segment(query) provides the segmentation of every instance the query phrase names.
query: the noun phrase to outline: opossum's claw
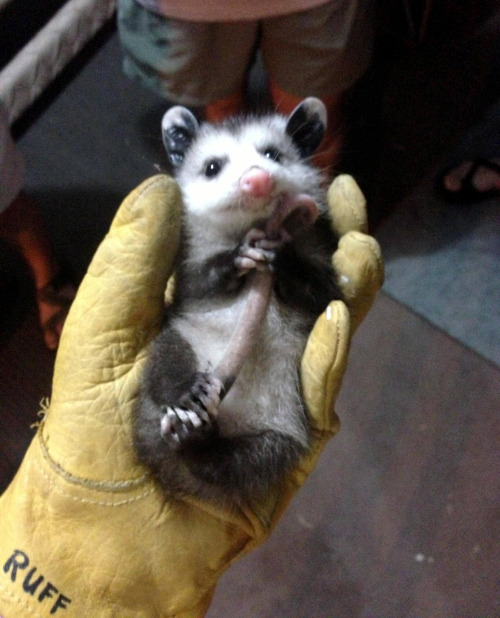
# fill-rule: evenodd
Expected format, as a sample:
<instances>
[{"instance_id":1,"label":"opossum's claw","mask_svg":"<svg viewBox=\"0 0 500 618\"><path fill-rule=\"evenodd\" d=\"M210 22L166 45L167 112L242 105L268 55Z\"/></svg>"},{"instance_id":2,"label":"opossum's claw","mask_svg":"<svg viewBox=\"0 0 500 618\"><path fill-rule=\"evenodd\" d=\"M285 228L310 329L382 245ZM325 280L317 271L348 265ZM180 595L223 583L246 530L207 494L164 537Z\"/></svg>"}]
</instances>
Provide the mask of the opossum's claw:
<instances>
[{"instance_id":1,"label":"opossum's claw","mask_svg":"<svg viewBox=\"0 0 500 618\"><path fill-rule=\"evenodd\" d=\"M268 270L274 261L276 256L276 251L280 249L284 242L284 237L280 233L275 240L268 238L265 231L257 228L252 228L247 234L239 247L238 252L234 260L234 264L238 271L239 276L245 275L252 270L257 270L261 271Z\"/></svg>"},{"instance_id":2,"label":"opossum's claw","mask_svg":"<svg viewBox=\"0 0 500 618\"><path fill-rule=\"evenodd\" d=\"M164 414L161 419L161 435L171 447L177 449L190 442L202 439L214 431L216 424L216 418L218 414L218 407L224 387L221 381L211 373L198 373L190 390L181 397L177 405L173 406L163 406Z\"/></svg>"}]
</instances>

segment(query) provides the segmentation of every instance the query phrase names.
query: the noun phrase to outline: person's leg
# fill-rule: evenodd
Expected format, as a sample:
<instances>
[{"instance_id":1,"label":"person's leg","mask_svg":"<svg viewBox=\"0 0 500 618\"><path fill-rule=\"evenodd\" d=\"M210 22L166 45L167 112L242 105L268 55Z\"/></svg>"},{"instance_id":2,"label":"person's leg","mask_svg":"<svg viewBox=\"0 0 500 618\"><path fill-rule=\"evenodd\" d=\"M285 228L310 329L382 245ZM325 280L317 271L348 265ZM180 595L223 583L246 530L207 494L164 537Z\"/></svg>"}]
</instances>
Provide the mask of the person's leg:
<instances>
[{"instance_id":1,"label":"person's leg","mask_svg":"<svg viewBox=\"0 0 500 618\"><path fill-rule=\"evenodd\" d=\"M34 200L22 190L11 204L0 216L0 237L20 251L32 273L36 289L41 289L53 278L58 269L57 263L52 253L49 241L40 212Z\"/></svg>"},{"instance_id":2,"label":"person's leg","mask_svg":"<svg viewBox=\"0 0 500 618\"><path fill-rule=\"evenodd\" d=\"M237 115L243 112L246 107L245 97L243 87L227 97L222 98L208 104L203 107L203 118L209 122L216 123L221 121L228 117Z\"/></svg>"},{"instance_id":3,"label":"person's leg","mask_svg":"<svg viewBox=\"0 0 500 618\"><path fill-rule=\"evenodd\" d=\"M10 134L6 110L0 104L0 238L20 252L31 272L36 290L40 322L47 346L52 350L57 347L64 320L75 292L74 287L61 277L61 269L53 254L41 214L37 205L22 189L23 184L24 162Z\"/></svg>"},{"instance_id":4,"label":"person's leg","mask_svg":"<svg viewBox=\"0 0 500 618\"><path fill-rule=\"evenodd\" d=\"M343 128L342 109L344 93L357 81L369 64L371 58L373 31L373 2L369 0L334 0L324 5L299 13L269 19L262 21L262 52L265 66L269 76L270 91L274 106L277 110L287 114L306 96L316 96L324 102L328 112L328 123L327 132L315 158L316 165L331 173L339 161L343 138Z\"/></svg>"},{"instance_id":5,"label":"person's leg","mask_svg":"<svg viewBox=\"0 0 500 618\"><path fill-rule=\"evenodd\" d=\"M239 113L245 109L245 87L246 75L254 50L258 24L254 22L239 22L217 23L191 22L168 18L145 8L133 0L118 0L118 26L124 57L124 69L126 74L163 95L169 102L195 108L209 121L219 121L228 116Z\"/></svg>"},{"instance_id":6,"label":"person's leg","mask_svg":"<svg viewBox=\"0 0 500 618\"><path fill-rule=\"evenodd\" d=\"M67 277L63 277L60 266L53 253L41 214L37 205L33 199L22 190L0 215L0 237L20 252L27 264L33 277L39 314L40 323L46 345L53 350L57 348L62 329L67 312L75 294L74 286Z\"/></svg>"},{"instance_id":7,"label":"person's leg","mask_svg":"<svg viewBox=\"0 0 500 618\"><path fill-rule=\"evenodd\" d=\"M333 171L340 158L343 141L342 120L342 106L343 100L341 95L337 96L334 95L326 97L320 97L324 104L327 110L327 129L324 137L318 149L313 158L314 164L328 175ZM276 111L285 115L289 115L304 98L283 91L277 84L271 81L269 87L272 100Z\"/></svg>"}]
</instances>

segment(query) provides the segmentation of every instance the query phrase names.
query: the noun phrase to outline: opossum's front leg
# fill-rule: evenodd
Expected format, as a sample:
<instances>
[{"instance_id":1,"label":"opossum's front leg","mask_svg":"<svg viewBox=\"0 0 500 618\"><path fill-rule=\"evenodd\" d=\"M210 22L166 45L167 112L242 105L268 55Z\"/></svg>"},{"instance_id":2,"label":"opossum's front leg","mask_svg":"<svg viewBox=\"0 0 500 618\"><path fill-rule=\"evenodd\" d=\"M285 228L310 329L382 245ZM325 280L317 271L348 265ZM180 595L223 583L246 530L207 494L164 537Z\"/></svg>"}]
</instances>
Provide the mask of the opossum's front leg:
<instances>
[{"instance_id":1,"label":"opossum's front leg","mask_svg":"<svg viewBox=\"0 0 500 618\"><path fill-rule=\"evenodd\" d=\"M193 262L183 266L184 270L179 278L182 283L182 278L189 279L191 286L182 288L182 294L185 298L204 299L219 295L221 293L238 291L243 285L242 277L253 270L271 270L277 253L289 238L284 230L280 230L276 238L269 238L263 230L257 229L251 229L234 249L216 254L202 263Z\"/></svg>"},{"instance_id":2,"label":"opossum's front leg","mask_svg":"<svg viewBox=\"0 0 500 618\"><path fill-rule=\"evenodd\" d=\"M273 264L277 253L290 239L285 230L281 229L277 232L274 238L269 238L264 230L252 228L245 236L238 248L234 261L239 276L242 276L254 269L262 271L267 270L273 270Z\"/></svg>"},{"instance_id":3,"label":"opossum's front leg","mask_svg":"<svg viewBox=\"0 0 500 618\"><path fill-rule=\"evenodd\" d=\"M180 396L175 404L162 406L161 433L165 441L173 448L180 448L186 443L204 439L217 429L216 419L218 414L218 408L223 390L223 383L213 373L194 373L193 382L189 390Z\"/></svg>"}]
</instances>

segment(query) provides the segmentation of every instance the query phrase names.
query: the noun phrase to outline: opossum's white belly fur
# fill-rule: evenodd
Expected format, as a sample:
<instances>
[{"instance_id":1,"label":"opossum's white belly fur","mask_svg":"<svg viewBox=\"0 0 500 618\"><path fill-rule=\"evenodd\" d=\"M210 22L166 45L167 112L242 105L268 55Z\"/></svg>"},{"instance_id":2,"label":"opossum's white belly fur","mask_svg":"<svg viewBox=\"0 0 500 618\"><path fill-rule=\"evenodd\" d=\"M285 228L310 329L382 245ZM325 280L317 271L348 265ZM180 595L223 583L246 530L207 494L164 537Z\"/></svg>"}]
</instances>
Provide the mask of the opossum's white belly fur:
<instances>
[{"instance_id":1,"label":"opossum's white belly fur","mask_svg":"<svg viewBox=\"0 0 500 618\"><path fill-rule=\"evenodd\" d=\"M240 435L268 429L280 431L293 437L303 444L307 444L307 434L302 420L303 416L300 392L299 365L307 338L301 334L303 330L300 326L301 318L271 299L265 320L256 338L255 345L233 386L219 407L218 423L222 434L228 436L236 434ZM173 326L191 346L197 357L198 371L205 372L214 370L223 356L237 325L247 297L243 296L229 305L219 306L208 311L186 313L174 319Z\"/></svg>"}]
</instances>

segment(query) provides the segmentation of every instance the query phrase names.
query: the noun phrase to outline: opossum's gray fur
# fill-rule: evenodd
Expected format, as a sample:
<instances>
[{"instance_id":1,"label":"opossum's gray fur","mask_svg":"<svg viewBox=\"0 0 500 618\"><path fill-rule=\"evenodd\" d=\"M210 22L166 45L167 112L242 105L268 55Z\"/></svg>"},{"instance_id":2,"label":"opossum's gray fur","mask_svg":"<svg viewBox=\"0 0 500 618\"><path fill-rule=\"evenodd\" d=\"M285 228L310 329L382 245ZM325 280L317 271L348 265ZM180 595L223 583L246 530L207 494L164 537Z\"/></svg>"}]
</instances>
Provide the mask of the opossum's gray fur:
<instances>
[{"instance_id":1,"label":"opossum's gray fur","mask_svg":"<svg viewBox=\"0 0 500 618\"><path fill-rule=\"evenodd\" d=\"M301 157L301 146L290 132L291 120L277 115L226 122L219 126L198 125L184 108L174 108L163 129L188 130L180 137L175 132L168 150L175 151L178 179L184 200L183 241L177 270L175 303L169 308L162 331L153 343L144 379L135 427L135 443L140 458L153 469L164 488L171 495L191 495L227 506L246 503L260 496L295 466L310 444L309 423L301 395L299 368L307 337L315 321L330 300L340 297L330 260L334 244L326 217L321 174ZM282 196L306 193L313 197L323 212L315 226L300 232L273 255L272 265L276 280L269 308L252 352L231 389L219 405L219 385L211 373L223 355L246 302L247 287L234 262L249 231L269 216ZM271 174L275 184L272 199L246 208L237 181L251 166L260 166ZM205 173L211 161L223 161L222 170L211 178ZM174 436L164 429L175 425ZM170 421L165 420L168 409Z\"/></svg>"}]
</instances>

